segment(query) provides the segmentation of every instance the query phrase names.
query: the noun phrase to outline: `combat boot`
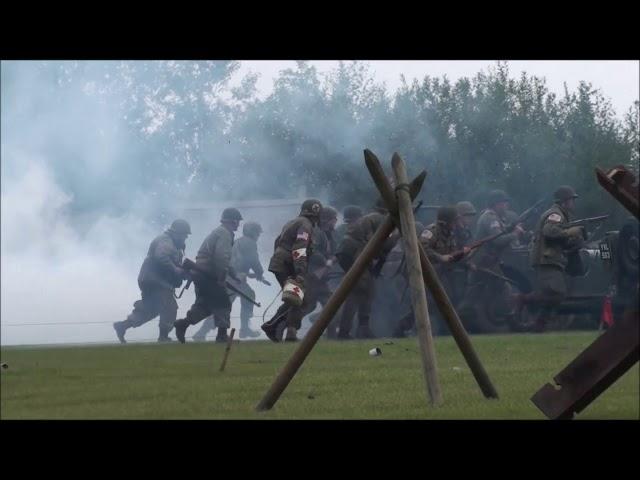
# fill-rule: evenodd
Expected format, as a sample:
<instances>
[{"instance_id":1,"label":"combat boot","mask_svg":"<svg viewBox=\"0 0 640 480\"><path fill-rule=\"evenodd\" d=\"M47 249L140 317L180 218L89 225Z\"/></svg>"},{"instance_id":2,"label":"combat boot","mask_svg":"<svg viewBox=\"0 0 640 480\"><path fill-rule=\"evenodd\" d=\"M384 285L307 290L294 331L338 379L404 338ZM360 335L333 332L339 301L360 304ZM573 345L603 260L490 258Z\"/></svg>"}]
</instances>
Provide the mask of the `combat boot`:
<instances>
[{"instance_id":1,"label":"combat boot","mask_svg":"<svg viewBox=\"0 0 640 480\"><path fill-rule=\"evenodd\" d=\"M160 343L171 342L173 342L173 338L172 340L168 335L171 329L172 328L160 327L160 329L159 336L157 341Z\"/></svg>"},{"instance_id":2,"label":"combat boot","mask_svg":"<svg viewBox=\"0 0 640 480\"><path fill-rule=\"evenodd\" d=\"M375 338L368 325L359 325L356 334L356 338L361 339L371 339Z\"/></svg>"},{"instance_id":3,"label":"combat boot","mask_svg":"<svg viewBox=\"0 0 640 480\"><path fill-rule=\"evenodd\" d=\"M338 334L336 338L338 340L353 340L353 338L349 333L349 331L340 329L342 330L339 330Z\"/></svg>"},{"instance_id":4,"label":"combat boot","mask_svg":"<svg viewBox=\"0 0 640 480\"><path fill-rule=\"evenodd\" d=\"M130 325L128 325L129 321L125 320L126 321L115 322L113 323L113 327L115 331L120 342L120 343L125 344L127 343L124 337L125 333L127 329Z\"/></svg>"},{"instance_id":5,"label":"combat boot","mask_svg":"<svg viewBox=\"0 0 640 480\"><path fill-rule=\"evenodd\" d=\"M227 329L225 328L218 327L217 331L217 335L215 341L218 343L224 343L228 341Z\"/></svg>"},{"instance_id":6,"label":"combat boot","mask_svg":"<svg viewBox=\"0 0 640 480\"><path fill-rule=\"evenodd\" d=\"M288 327L287 329L287 333L285 338L285 342L297 342L298 340L296 333L297 335L297 329L293 327Z\"/></svg>"},{"instance_id":7,"label":"combat boot","mask_svg":"<svg viewBox=\"0 0 640 480\"><path fill-rule=\"evenodd\" d=\"M270 340L274 342L278 342L281 340L280 335L282 330L279 328L286 318L288 311L286 311L277 316L276 316L267 322L262 325L261 328Z\"/></svg>"},{"instance_id":8,"label":"combat boot","mask_svg":"<svg viewBox=\"0 0 640 480\"><path fill-rule=\"evenodd\" d=\"M190 325L187 319L182 319L175 322L174 321L175 333L176 337L180 343L185 343L185 334L188 327Z\"/></svg>"}]
</instances>

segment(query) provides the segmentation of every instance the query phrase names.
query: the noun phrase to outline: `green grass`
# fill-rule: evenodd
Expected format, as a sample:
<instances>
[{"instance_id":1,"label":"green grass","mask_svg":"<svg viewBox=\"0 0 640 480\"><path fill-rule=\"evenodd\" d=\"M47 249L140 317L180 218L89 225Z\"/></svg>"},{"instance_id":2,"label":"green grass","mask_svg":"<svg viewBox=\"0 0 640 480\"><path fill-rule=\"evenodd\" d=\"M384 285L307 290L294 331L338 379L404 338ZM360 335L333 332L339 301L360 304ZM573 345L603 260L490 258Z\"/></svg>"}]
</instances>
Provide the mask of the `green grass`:
<instances>
[{"instance_id":1,"label":"green grass","mask_svg":"<svg viewBox=\"0 0 640 480\"><path fill-rule=\"evenodd\" d=\"M234 343L225 373L218 372L225 346L212 343L199 344L141 345L53 348L2 347L2 360L10 366L1 373L1 418L6 419L544 419L543 415L528 399L596 337L595 331L537 335L474 336L473 343L500 396L500 400L485 400L451 337L437 337L436 342L438 371L444 404L436 409L428 405L416 339L390 340L339 342L321 340L271 412L256 413L254 408L296 346L263 342ZM639 370L637 364L577 417L591 419L639 419ZM380 345L384 354L380 357L370 357L367 350Z\"/></svg>"}]
</instances>

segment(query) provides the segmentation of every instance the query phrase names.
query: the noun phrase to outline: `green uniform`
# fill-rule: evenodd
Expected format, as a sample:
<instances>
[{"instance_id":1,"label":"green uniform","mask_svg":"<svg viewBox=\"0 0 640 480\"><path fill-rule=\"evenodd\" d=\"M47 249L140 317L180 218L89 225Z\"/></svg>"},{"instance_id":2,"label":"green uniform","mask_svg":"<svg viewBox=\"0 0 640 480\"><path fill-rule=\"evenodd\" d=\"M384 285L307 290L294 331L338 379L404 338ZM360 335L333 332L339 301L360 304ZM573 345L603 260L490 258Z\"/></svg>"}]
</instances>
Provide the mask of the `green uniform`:
<instances>
[{"instance_id":1,"label":"green uniform","mask_svg":"<svg viewBox=\"0 0 640 480\"><path fill-rule=\"evenodd\" d=\"M208 316L213 314L215 321L215 326L222 330L230 327L230 315L231 303L224 283L229 269L234 239L234 234L222 225L210 233L203 242L196 256L195 263L204 273L196 271L192 272L195 288L196 300L186 315L185 319L189 325L195 325Z\"/></svg>"},{"instance_id":2,"label":"green uniform","mask_svg":"<svg viewBox=\"0 0 640 480\"><path fill-rule=\"evenodd\" d=\"M178 306L174 297L174 289L181 286L185 273L181 267L184 245L177 246L170 232L165 232L152 240L138 276L138 284L141 291L141 300L134 302L134 309L124 322L116 322L123 333L129 328L136 328L159 316L160 339L166 339L176 319Z\"/></svg>"},{"instance_id":3,"label":"green uniform","mask_svg":"<svg viewBox=\"0 0 640 480\"><path fill-rule=\"evenodd\" d=\"M269 269L283 288L288 278L295 278L300 287L306 290L305 282L309 266L309 259L313 254L313 240L314 226L310 219L304 216L299 216L285 224L280 234L276 239L274 245L274 252L269 265ZM309 295L305 292L301 306L292 306L284 302L267 324L275 327L281 322L286 321L287 327L300 328L302 319L315 308L315 304L311 307Z\"/></svg>"},{"instance_id":4,"label":"green uniform","mask_svg":"<svg viewBox=\"0 0 640 480\"><path fill-rule=\"evenodd\" d=\"M230 266L234 271L239 282L231 281L248 296L255 300L255 292L248 283L247 279L250 272L253 271L257 278L262 278L264 271L260 262L257 245L257 241L253 238L245 235L241 237L233 243L230 262ZM253 304L247 300L241 297L241 309L240 314L241 328L245 330L249 328L249 322L253 315ZM208 332L215 328L215 321L213 317L208 317L203 323L198 332L194 335L194 339L204 340ZM229 292L229 296L230 304L232 304L238 295L233 292ZM225 316L230 318L230 312L232 307L230 305L229 312Z\"/></svg>"},{"instance_id":5,"label":"green uniform","mask_svg":"<svg viewBox=\"0 0 640 480\"><path fill-rule=\"evenodd\" d=\"M566 229L562 225L570 221L569 214L561 208L558 204L554 204L550 209L543 213L536 227L530 254L530 262L537 274L537 293L542 294L552 303L559 303L567 295L567 288L565 272L568 262L567 251L580 246L583 240L581 235L577 234L577 229Z\"/></svg>"},{"instance_id":6,"label":"green uniform","mask_svg":"<svg viewBox=\"0 0 640 480\"><path fill-rule=\"evenodd\" d=\"M375 293L375 282L371 270L373 266L373 261L363 273L344 304L340 321L339 336L348 339L354 317L357 311L359 329L364 331L370 328L369 324L373 297ZM363 216L356 221L348 225L345 235L339 247L336 255L344 271L348 271L352 264L362 251L367 243L373 236L386 217L378 212L373 212ZM381 255L386 255L394 246L397 236L391 235L384 246Z\"/></svg>"},{"instance_id":7,"label":"green uniform","mask_svg":"<svg viewBox=\"0 0 640 480\"><path fill-rule=\"evenodd\" d=\"M469 275L469 283L458 311L471 331L488 332L499 330L501 327L497 321L499 316L508 314L512 310L511 289L509 284L501 280L479 271L472 271ZM500 266L500 259L503 253L516 241L518 236L516 232L504 235L482 246L468 259L478 267L490 270L500 275L505 275ZM509 224L505 217L500 217L493 209L486 209L478 220L476 235L476 241L504 231Z\"/></svg>"}]
</instances>

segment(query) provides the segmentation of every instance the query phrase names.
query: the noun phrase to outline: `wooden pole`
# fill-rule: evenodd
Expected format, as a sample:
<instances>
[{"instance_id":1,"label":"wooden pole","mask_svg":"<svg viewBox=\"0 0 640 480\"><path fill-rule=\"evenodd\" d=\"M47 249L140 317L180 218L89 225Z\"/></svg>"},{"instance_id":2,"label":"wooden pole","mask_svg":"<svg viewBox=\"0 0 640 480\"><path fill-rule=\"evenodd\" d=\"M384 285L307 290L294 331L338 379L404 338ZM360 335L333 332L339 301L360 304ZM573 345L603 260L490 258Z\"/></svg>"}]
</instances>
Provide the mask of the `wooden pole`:
<instances>
[{"instance_id":1,"label":"wooden pole","mask_svg":"<svg viewBox=\"0 0 640 480\"><path fill-rule=\"evenodd\" d=\"M434 343L432 335L425 288L418 249L418 241L410 195L409 196L407 174L404 161L395 153L392 160L392 165L396 179L396 192L398 204L398 210L402 234L410 292L420 348L424 376L427 387L429 399L432 405L440 405L442 401L442 395L438 380L436 356Z\"/></svg>"},{"instance_id":2,"label":"wooden pole","mask_svg":"<svg viewBox=\"0 0 640 480\"><path fill-rule=\"evenodd\" d=\"M453 337L482 392L486 398L498 398L498 394L481 362L461 321L442 285L422 246L418 243L422 272L425 284L431 293L438 308L447 323ZM381 195L385 201L390 212L397 212L397 202L391 186L377 157L370 150L365 150L365 163Z\"/></svg>"},{"instance_id":3,"label":"wooden pole","mask_svg":"<svg viewBox=\"0 0 640 480\"><path fill-rule=\"evenodd\" d=\"M317 318L288 361L278 375L271 386L257 405L255 410L262 411L271 409L284 391L315 345L365 270L381 249L389 236L395 230L395 224L390 215L387 215L384 221L362 251L346 274L338 287L333 293ZM410 197L415 199L422 186L426 175L424 172L413 180L410 186Z\"/></svg>"},{"instance_id":4,"label":"wooden pole","mask_svg":"<svg viewBox=\"0 0 640 480\"><path fill-rule=\"evenodd\" d=\"M233 339L235 332L235 328L232 328L230 334L228 338L222 363L220 367L220 372L223 372L225 368L232 344Z\"/></svg>"}]
</instances>

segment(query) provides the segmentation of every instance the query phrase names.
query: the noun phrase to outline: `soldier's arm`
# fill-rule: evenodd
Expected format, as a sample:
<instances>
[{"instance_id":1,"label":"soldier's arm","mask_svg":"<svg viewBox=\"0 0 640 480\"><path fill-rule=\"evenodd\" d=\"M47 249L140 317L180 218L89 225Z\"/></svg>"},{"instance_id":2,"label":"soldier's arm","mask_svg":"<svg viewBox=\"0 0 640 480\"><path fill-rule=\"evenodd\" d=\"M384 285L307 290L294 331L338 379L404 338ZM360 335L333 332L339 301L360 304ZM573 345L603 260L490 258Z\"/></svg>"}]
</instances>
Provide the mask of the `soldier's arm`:
<instances>
[{"instance_id":1,"label":"soldier's arm","mask_svg":"<svg viewBox=\"0 0 640 480\"><path fill-rule=\"evenodd\" d=\"M176 279L182 279L184 274L182 268L174 262L173 256L176 249L172 244L170 240L164 240L157 243L154 253L155 261L161 266L161 268Z\"/></svg>"},{"instance_id":2,"label":"soldier's arm","mask_svg":"<svg viewBox=\"0 0 640 480\"><path fill-rule=\"evenodd\" d=\"M432 264L446 263L447 261L444 255L442 255L435 251L435 235L430 230L426 229L420 236L419 240L423 247L428 258Z\"/></svg>"},{"instance_id":3,"label":"soldier's arm","mask_svg":"<svg viewBox=\"0 0 640 480\"><path fill-rule=\"evenodd\" d=\"M247 263L256 275L258 279L262 278L264 271L260 261L257 247L257 243L252 242L248 247L245 252Z\"/></svg>"},{"instance_id":4,"label":"soldier's arm","mask_svg":"<svg viewBox=\"0 0 640 480\"><path fill-rule=\"evenodd\" d=\"M567 229L562 226L562 216L556 213L552 213L544 221L542 229L542 235L549 240L562 241L567 247L579 243L582 238L581 234L579 234L579 229Z\"/></svg>"},{"instance_id":5,"label":"soldier's arm","mask_svg":"<svg viewBox=\"0 0 640 480\"><path fill-rule=\"evenodd\" d=\"M501 249L506 247L519 237L516 232L512 232L495 239L490 242L495 248ZM503 230L501 224L497 218L491 218L487 229L488 233L486 236L494 235L502 232ZM482 238L478 238L479 240Z\"/></svg>"},{"instance_id":6,"label":"soldier's arm","mask_svg":"<svg viewBox=\"0 0 640 480\"><path fill-rule=\"evenodd\" d=\"M312 237L312 230L306 224L301 224L298 228L291 252L293 261L295 274L302 277L308 272L308 247L310 246Z\"/></svg>"}]
</instances>

